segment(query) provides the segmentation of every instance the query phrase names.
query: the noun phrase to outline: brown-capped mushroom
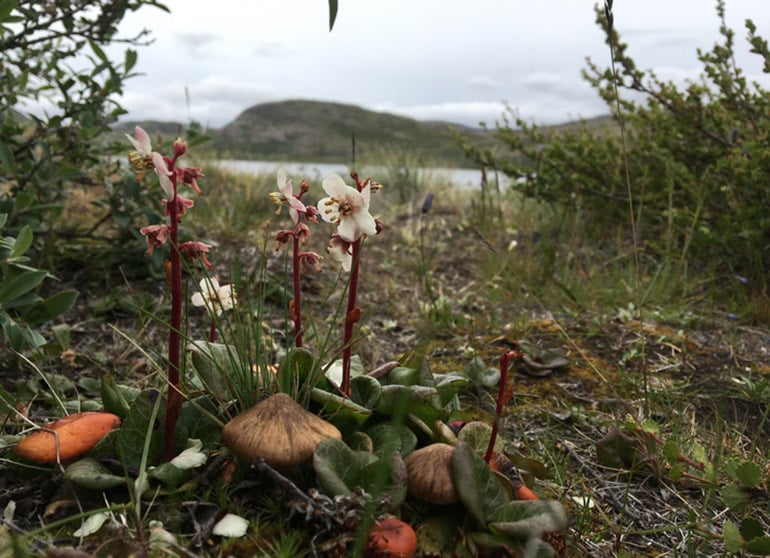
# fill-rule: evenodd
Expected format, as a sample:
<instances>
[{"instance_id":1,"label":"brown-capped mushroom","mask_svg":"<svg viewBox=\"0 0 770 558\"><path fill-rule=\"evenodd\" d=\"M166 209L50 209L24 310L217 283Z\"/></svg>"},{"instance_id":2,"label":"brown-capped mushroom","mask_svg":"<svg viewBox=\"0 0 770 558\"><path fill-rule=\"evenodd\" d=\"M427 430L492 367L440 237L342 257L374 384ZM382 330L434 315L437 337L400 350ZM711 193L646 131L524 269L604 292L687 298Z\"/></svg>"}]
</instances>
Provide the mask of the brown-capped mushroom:
<instances>
[{"instance_id":1,"label":"brown-capped mushroom","mask_svg":"<svg viewBox=\"0 0 770 558\"><path fill-rule=\"evenodd\" d=\"M253 461L261 457L272 467L285 468L300 464L310 459L317 445L325 438L342 438L340 431L332 424L307 411L286 394L279 393L273 395L235 417L224 426L222 433L224 444L238 457L246 461Z\"/></svg>"},{"instance_id":2,"label":"brown-capped mushroom","mask_svg":"<svg viewBox=\"0 0 770 558\"><path fill-rule=\"evenodd\" d=\"M31 433L16 444L13 451L19 457L40 463L54 463L58 460L65 462L85 454L89 451L111 430L118 427L121 421L119 417L111 413L96 411L87 411L70 415L43 426L43 429Z\"/></svg>"},{"instance_id":3,"label":"brown-capped mushroom","mask_svg":"<svg viewBox=\"0 0 770 558\"><path fill-rule=\"evenodd\" d=\"M434 504L446 505L458 502L458 496L455 488L451 470L451 463L455 448L449 444L435 443L414 451L403 460L407 468L408 480L408 491L411 495Z\"/></svg>"}]
</instances>

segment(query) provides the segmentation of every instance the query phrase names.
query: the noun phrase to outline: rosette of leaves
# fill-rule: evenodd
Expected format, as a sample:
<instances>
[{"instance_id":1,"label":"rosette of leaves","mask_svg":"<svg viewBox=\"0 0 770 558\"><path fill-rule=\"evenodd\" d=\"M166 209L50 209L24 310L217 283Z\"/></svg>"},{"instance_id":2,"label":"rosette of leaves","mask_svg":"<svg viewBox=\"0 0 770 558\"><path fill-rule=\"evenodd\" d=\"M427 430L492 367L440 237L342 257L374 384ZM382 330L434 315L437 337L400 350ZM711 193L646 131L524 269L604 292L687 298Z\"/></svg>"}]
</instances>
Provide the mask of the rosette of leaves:
<instances>
[{"instance_id":1,"label":"rosette of leaves","mask_svg":"<svg viewBox=\"0 0 770 558\"><path fill-rule=\"evenodd\" d=\"M400 453L396 451L385 455L351 449L343 440L333 439L326 439L319 444L313 456L313 466L319 486L330 496L351 496L356 488L362 489L385 507L384 511L393 511L400 507L406 496L406 468Z\"/></svg>"}]
</instances>

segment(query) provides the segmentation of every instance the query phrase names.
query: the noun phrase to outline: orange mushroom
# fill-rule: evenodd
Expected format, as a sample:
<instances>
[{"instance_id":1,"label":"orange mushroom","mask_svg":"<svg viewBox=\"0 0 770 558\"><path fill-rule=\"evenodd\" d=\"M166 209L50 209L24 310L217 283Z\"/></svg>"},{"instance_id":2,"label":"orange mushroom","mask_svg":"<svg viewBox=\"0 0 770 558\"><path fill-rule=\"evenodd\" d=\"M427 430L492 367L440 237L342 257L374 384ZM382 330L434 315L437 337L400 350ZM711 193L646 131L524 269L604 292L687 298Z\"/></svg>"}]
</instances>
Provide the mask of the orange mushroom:
<instances>
[{"instance_id":1,"label":"orange mushroom","mask_svg":"<svg viewBox=\"0 0 770 558\"><path fill-rule=\"evenodd\" d=\"M417 546L417 535L410 525L394 517L387 517L376 522L369 531L365 556L381 558L412 558L415 554Z\"/></svg>"},{"instance_id":2,"label":"orange mushroom","mask_svg":"<svg viewBox=\"0 0 770 558\"><path fill-rule=\"evenodd\" d=\"M114 414L96 411L87 411L70 415L43 426L41 430L33 432L17 443L13 451L19 457L40 463L53 463L59 460L63 462L76 458L88 452L111 430L120 425L120 418Z\"/></svg>"}]
</instances>

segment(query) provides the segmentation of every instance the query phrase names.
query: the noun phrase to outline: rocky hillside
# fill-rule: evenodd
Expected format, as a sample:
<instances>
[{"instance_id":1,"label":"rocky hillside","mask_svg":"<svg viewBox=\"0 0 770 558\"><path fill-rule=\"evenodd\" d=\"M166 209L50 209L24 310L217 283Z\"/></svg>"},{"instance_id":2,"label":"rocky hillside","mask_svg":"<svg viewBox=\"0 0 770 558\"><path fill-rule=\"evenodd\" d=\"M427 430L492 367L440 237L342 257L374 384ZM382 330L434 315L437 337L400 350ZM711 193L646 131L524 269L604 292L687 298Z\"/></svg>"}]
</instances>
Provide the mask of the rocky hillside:
<instances>
[{"instance_id":1,"label":"rocky hillside","mask_svg":"<svg viewBox=\"0 0 770 558\"><path fill-rule=\"evenodd\" d=\"M455 128L473 141L486 144L490 142L489 132L443 122L426 122L386 113L370 111L354 105L304 100L291 100L256 105L244 111L233 121L220 129L206 131L213 140L202 146L216 157L256 160L280 160L350 162L354 137L356 157L359 161L374 160L383 151L409 153L410 157L418 158L428 163L462 166L467 165L463 154L453 138L451 128ZM143 126L148 132L165 135L178 135L184 128L183 124L164 122L124 122L119 127L120 131L129 130L136 124Z\"/></svg>"}]
</instances>

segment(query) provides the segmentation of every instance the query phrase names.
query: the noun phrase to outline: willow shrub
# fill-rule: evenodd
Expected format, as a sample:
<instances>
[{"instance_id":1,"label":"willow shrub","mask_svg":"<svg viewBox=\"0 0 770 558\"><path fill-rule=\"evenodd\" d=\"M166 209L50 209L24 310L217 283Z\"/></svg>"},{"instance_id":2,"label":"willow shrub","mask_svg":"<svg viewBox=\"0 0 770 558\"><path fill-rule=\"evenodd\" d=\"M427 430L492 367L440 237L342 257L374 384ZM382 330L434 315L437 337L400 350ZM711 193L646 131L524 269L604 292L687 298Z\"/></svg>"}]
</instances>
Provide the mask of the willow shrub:
<instances>
[{"instance_id":1,"label":"willow shrub","mask_svg":"<svg viewBox=\"0 0 770 558\"><path fill-rule=\"evenodd\" d=\"M758 294L767 294L770 263L770 93L748 79L734 61L734 32L725 24L725 6L721 0L717 5L722 40L709 51L697 51L703 70L700 81L679 85L659 79L653 72L639 70L602 8L596 7L597 21L614 56L615 66L603 69L589 59L584 75L606 103L614 119L603 126L590 122L566 128L543 128L529 124L511 113L503 116L493 133L503 146L504 154L464 144L465 152L481 164L499 169L515 179L512 186L524 195L555 206L579 211L598 247L604 239L629 238L632 207L638 247L647 258L660 263L676 263L686 270L707 270L736 277ZM757 35L753 22L745 21L751 52L762 58L765 72L770 72L770 54L766 40Z\"/></svg>"}]
</instances>

